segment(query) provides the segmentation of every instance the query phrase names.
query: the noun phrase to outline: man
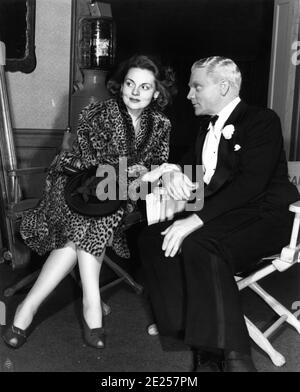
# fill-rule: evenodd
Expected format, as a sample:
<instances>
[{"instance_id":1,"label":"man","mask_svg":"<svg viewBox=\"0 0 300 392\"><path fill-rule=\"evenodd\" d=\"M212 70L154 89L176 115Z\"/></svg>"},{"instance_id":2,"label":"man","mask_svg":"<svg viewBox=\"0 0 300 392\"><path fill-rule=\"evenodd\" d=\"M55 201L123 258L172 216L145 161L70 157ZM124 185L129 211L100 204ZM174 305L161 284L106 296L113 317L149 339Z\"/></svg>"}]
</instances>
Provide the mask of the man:
<instances>
[{"instance_id":1,"label":"man","mask_svg":"<svg viewBox=\"0 0 300 392\"><path fill-rule=\"evenodd\" d=\"M293 218L288 211L288 205L300 198L298 192L288 179L280 122L273 110L247 106L239 97L241 74L237 66L232 60L220 57L211 57L194 62L191 71L188 98L194 107L195 115L212 115L209 125L200 130L195 147L181 160L180 165L204 165L204 205L201 210L187 213L170 222L165 222L150 226L141 234L139 245L151 300L160 335L180 337L193 349L196 371L223 371L227 372L256 371L250 353L250 341L244 318L234 274L246 270L261 257L278 252L288 243ZM189 195L193 185L177 167L172 173L163 176L164 187L174 199L186 199Z\"/></svg>"}]
</instances>

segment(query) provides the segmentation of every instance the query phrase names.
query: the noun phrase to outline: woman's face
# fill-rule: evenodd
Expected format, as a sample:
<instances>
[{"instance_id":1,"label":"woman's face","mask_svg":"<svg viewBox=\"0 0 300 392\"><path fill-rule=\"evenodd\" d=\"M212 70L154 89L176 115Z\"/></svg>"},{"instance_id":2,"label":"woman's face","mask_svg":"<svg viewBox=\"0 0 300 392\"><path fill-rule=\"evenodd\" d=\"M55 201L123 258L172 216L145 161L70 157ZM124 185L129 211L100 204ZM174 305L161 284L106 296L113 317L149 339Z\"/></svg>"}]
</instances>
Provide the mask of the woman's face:
<instances>
[{"instance_id":1,"label":"woman's face","mask_svg":"<svg viewBox=\"0 0 300 392\"><path fill-rule=\"evenodd\" d=\"M152 99L156 99L160 93L156 90L155 79L154 74L150 71L146 69L136 68L130 68L124 80L124 82L121 88L121 92L123 100L129 112L130 113L137 116L151 103Z\"/></svg>"}]
</instances>

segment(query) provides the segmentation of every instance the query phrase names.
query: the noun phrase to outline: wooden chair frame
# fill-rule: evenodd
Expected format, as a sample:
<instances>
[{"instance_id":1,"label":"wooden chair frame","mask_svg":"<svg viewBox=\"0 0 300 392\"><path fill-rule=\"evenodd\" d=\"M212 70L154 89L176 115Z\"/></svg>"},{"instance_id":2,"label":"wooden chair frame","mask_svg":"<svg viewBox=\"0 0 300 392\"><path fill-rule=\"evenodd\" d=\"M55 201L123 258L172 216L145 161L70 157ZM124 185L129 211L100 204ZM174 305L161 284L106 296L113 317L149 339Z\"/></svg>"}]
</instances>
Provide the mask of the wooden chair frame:
<instances>
[{"instance_id":1,"label":"wooden chair frame","mask_svg":"<svg viewBox=\"0 0 300 392\"><path fill-rule=\"evenodd\" d=\"M300 201L290 205L289 210L295 213L294 221L289 245L283 248L280 255L270 257L263 260L270 259L270 264L258 270L243 278L236 276L236 281L240 291L248 287L260 297L280 317L268 328L264 332L260 331L245 315L245 319L249 334L252 339L262 350L268 354L274 365L279 366L284 365L286 361L283 355L276 350L271 343L269 338L285 321L295 328L300 335L300 323L295 314L292 313L261 287L257 282L276 271L283 272L291 267L295 264L300 262L300 243L297 242L299 232L300 216Z\"/></svg>"}]
</instances>

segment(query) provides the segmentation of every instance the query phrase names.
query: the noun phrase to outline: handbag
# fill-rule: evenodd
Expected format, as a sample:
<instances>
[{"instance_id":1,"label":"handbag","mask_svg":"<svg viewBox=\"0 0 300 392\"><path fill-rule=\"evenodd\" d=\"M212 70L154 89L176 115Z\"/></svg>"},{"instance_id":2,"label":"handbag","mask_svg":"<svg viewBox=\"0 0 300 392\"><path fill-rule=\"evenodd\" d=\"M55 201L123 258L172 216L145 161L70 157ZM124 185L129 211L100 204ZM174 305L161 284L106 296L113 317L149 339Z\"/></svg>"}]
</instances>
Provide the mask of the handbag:
<instances>
[{"instance_id":1,"label":"handbag","mask_svg":"<svg viewBox=\"0 0 300 392\"><path fill-rule=\"evenodd\" d=\"M101 177L96 176L98 166L95 166L88 169L82 170L71 175L72 171L68 171L68 175L65 187L64 194L66 202L70 209L70 210L79 214L91 217L98 217L110 215L118 210L126 201L120 200L119 201L118 194L119 196L118 183L114 184L116 188L116 191L113 198L106 198L105 200L101 200L102 198L97 191L97 187L101 181L106 179L105 175ZM106 186L104 196L106 197L108 194Z\"/></svg>"}]
</instances>

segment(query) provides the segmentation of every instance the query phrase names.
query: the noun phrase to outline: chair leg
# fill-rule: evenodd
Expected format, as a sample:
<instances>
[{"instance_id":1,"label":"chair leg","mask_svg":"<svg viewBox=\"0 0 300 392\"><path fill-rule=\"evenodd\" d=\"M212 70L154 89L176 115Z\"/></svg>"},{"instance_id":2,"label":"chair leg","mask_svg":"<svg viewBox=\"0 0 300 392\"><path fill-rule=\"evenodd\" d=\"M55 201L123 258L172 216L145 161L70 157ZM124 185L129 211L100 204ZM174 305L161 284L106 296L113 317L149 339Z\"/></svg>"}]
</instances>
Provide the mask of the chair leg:
<instances>
[{"instance_id":1,"label":"chair leg","mask_svg":"<svg viewBox=\"0 0 300 392\"><path fill-rule=\"evenodd\" d=\"M39 269L28 275L19 281L14 285L8 288L4 291L4 296L7 297L13 296L16 292L30 284L37 278L40 272L40 270Z\"/></svg>"},{"instance_id":2,"label":"chair leg","mask_svg":"<svg viewBox=\"0 0 300 392\"><path fill-rule=\"evenodd\" d=\"M287 316L286 322L295 328L300 335L300 321L286 308L262 288L259 284L255 283L252 284L248 286L250 288L266 302L276 313L280 316L284 315Z\"/></svg>"},{"instance_id":3,"label":"chair leg","mask_svg":"<svg viewBox=\"0 0 300 392\"><path fill-rule=\"evenodd\" d=\"M128 284L135 290L137 294L141 294L144 288L136 282L125 270L120 267L114 262L105 254L104 260L109 266L119 277L116 281L111 283L107 285L116 284L124 280ZM14 285L8 288L3 292L5 297L13 296L16 292L25 287L34 281L38 276L41 270L37 270L22 279ZM71 275L77 282L77 280L74 272L72 270Z\"/></svg>"},{"instance_id":4,"label":"chair leg","mask_svg":"<svg viewBox=\"0 0 300 392\"><path fill-rule=\"evenodd\" d=\"M136 282L127 272L114 262L106 255L104 256L104 260L109 267L121 278L123 278L125 282L131 286L136 292L137 294L141 294L143 290L143 287Z\"/></svg>"},{"instance_id":5,"label":"chair leg","mask_svg":"<svg viewBox=\"0 0 300 392\"><path fill-rule=\"evenodd\" d=\"M245 318L245 319L248 330L250 336L253 340L262 350L268 354L274 365L279 367L284 365L286 361L284 356L274 349L274 348L269 341L257 327L246 317Z\"/></svg>"}]
</instances>

